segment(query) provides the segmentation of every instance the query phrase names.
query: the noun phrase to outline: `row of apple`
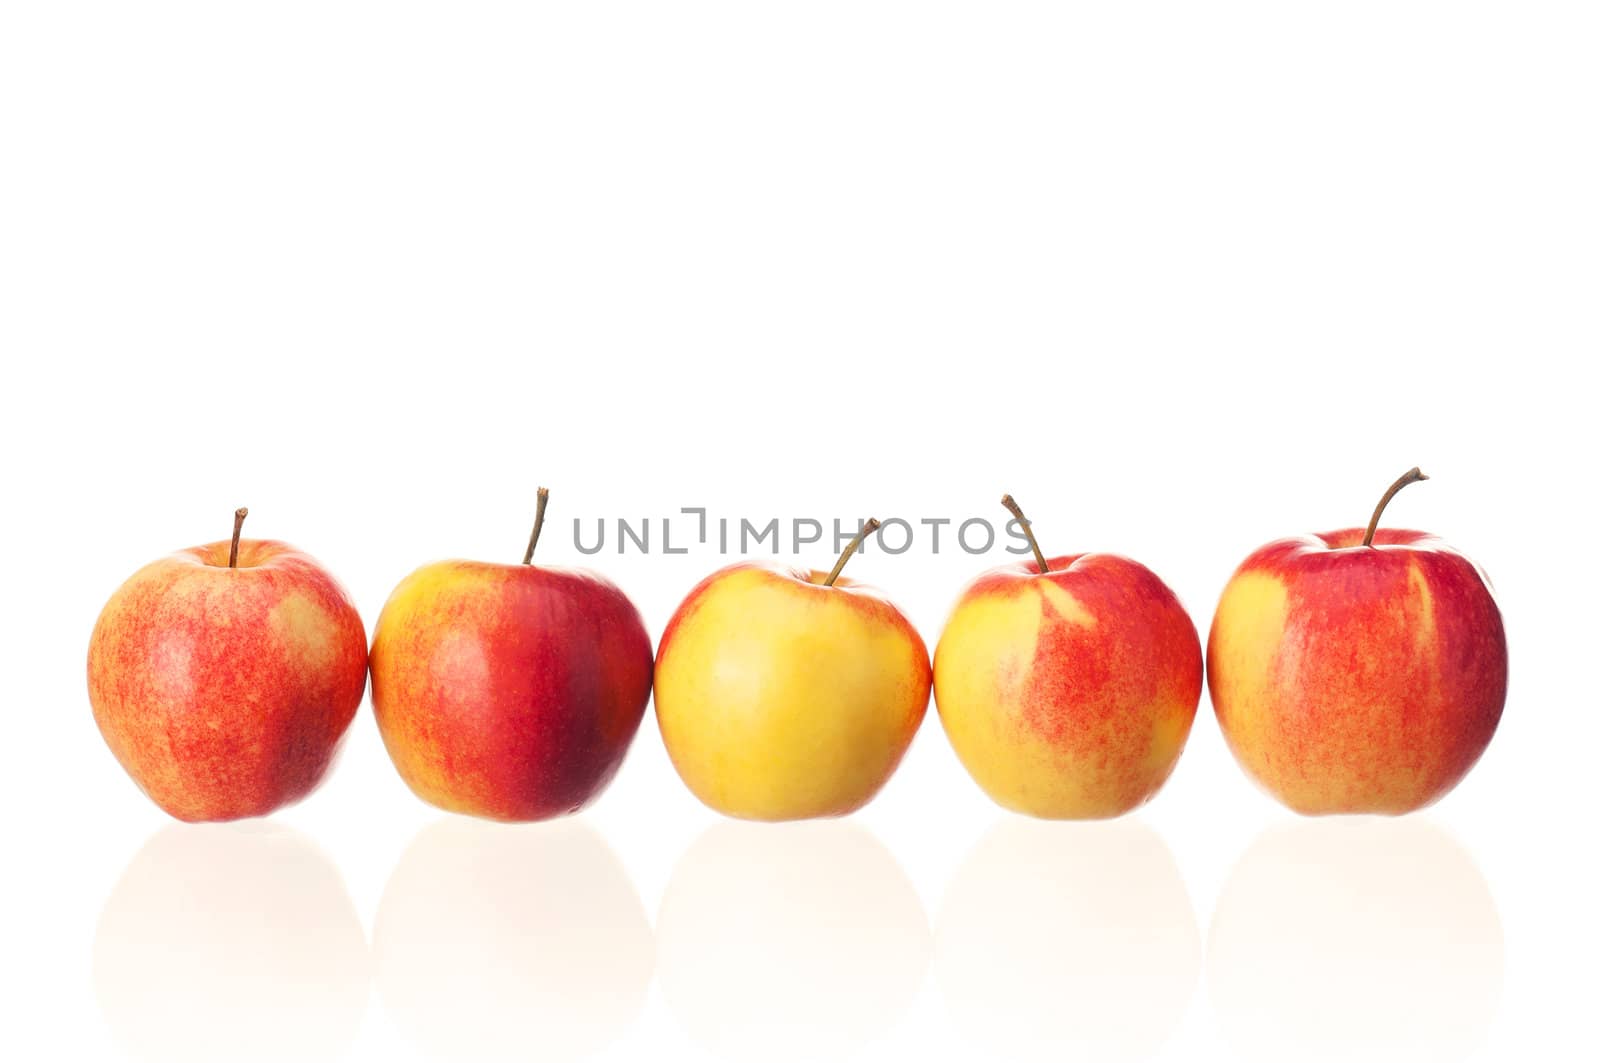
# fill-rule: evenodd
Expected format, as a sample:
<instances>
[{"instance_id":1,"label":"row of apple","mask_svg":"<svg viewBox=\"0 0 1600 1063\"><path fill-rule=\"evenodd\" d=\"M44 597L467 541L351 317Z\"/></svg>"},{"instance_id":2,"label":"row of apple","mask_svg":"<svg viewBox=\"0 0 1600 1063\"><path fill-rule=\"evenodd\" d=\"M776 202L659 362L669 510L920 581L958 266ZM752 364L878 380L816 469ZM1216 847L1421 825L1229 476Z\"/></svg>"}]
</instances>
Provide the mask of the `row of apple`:
<instances>
[{"instance_id":1,"label":"row of apple","mask_svg":"<svg viewBox=\"0 0 1600 1063\"><path fill-rule=\"evenodd\" d=\"M225 820L266 814L309 793L324 777L370 681L377 724L398 773L420 797L446 810L501 820L535 820L577 811L617 773L653 693L662 738L681 779L706 805L732 816L769 821L843 814L865 805L890 778L924 717L931 692L950 742L975 781L1001 806L1049 819L1115 817L1151 799L1174 769L1197 713L1204 669L1197 629L1172 591L1148 568L1113 553L1046 557L1016 502L1002 498L1026 533L1035 558L983 573L961 593L930 661L923 639L890 600L840 574L875 522L870 520L828 573L749 561L724 568L697 584L674 613L655 652L637 609L615 584L594 572L532 564L549 494L541 487L533 532L521 565L450 561L422 566L393 590L370 643L348 594L316 561L280 541L240 539L245 510L236 513L232 540L189 549L142 568L109 599L91 636L87 679L96 722L118 761L156 804L183 821ZM1249 555L1226 586L1212 624L1205 663L1218 723L1241 766L1262 786L1298 812L1409 812L1439 799L1467 773L1491 740L1506 699L1507 657L1503 625L1489 582L1469 559L1428 534L1377 528L1394 493L1425 476L1413 468L1386 491L1366 528L1277 540Z\"/></svg>"}]
</instances>

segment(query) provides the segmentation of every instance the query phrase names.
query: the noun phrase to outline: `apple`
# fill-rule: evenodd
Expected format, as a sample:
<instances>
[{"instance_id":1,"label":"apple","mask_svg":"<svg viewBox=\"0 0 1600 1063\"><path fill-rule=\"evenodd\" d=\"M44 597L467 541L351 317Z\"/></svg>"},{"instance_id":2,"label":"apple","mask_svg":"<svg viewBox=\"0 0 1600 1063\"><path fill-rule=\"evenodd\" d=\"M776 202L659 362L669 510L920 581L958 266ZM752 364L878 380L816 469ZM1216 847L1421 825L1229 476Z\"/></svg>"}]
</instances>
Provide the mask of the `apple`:
<instances>
[{"instance_id":1,"label":"apple","mask_svg":"<svg viewBox=\"0 0 1600 1063\"><path fill-rule=\"evenodd\" d=\"M726 815L755 820L786 820L845 815L865 805L890 778L926 713L931 672L925 645L908 620L879 592L838 577L846 562L878 524L869 519L829 573L764 562L740 562L713 573L691 591L670 620L659 646L655 689L656 711L664 743L681 778L702 802Z\"/></svg>"},{"instance_id":2,"label":"apple","mask_svg":"<svg viewBox=\"0 0 1600 1063\"><path fill-rule=\"evenodd\" d=\"M934 659L934 689L938 713L956 754L980 787L1005 808L1050 820L1118 817L1149 800L1169 777L1188 739L1202 687L1201 648L1195 626L1173 592L1148 567L1114 554L1092 553L1046 558L1019 506L1008 494L1002 500L1026 533L1035 560L995 568L979 576L961 594L940 638Z\"/></svg>"},{"instance_id":3,"label":"apple","mask_svg":"<svg viewBox=\"0 0 1600 1063\"><path fill-rule=\"evenodd\" d=\"M1255 551L1239 566L1222 594L1209 637L1208 660L1212 701L1226 741L1246 773L1280 801L1301 813L1406 813L1437 801L1460 781L1485 750L1501 717L1507 686L1507 647L1501 616L1487 577L1470 559L1429 534L1376 527L1384 510L1399 489L1427 477L1413 467L1385 492L1366 528L1280 539Z\"/></svg>"},{"instance_id":4,"label":"apple","mask_svg":"<svg viewBox=\"0 0 1600 1063\"><path fill-rule=\"evenodd\" d=\"M394 589L376 624L371 655L374 712L382 739L401 777L421 799L449 811L506 821L539 820L574 812L593 800L616 774L640 724L652 685L652 646L637 608L615 584L593 571L532 564L549 494L539 487L534 528L521 564L451 560L424 565Z\"/></svg>"},{"instance_id":5,"label":"apple","mask_svg":"<svg viewBox=\"0 0 1600 1063\"><path fill-rule=\"evenodd\" d=\"M341 585L311 557L280 541L239 539L247 509L236 510L232 540L187 549L143 567L114 593L95 623L88 654L88 687L95 720L115 757L139 787L166 812L184 821L217 821L264 815L308 795L324 778L364 694L367 660L365 632L357 611Z\"/></svg>"}]
</instances>

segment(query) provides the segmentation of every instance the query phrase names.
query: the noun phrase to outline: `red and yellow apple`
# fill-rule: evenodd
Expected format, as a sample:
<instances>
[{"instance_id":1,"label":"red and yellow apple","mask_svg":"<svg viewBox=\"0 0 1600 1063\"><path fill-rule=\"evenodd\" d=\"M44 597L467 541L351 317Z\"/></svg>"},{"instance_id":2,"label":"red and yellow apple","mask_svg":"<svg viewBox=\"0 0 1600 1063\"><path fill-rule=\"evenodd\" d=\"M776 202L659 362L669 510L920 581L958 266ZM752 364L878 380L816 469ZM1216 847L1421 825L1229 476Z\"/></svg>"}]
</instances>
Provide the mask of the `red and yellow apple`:
<instances>
[{"instance_id":1,"label":"red and yellow apple","mask_svg":"<svg viewBox=\"0 0 1600 1063\"><path fill-rule=\"evenodd\" d=\"M1399 488L1426 477L1414 468L1388 489L1366 528L1281 539L1256 550L1239 567L1223 592L1210 633L1208 659L1212 700L1226 741L1246 772L1277 799L1301 813L1407 813L1436 801L1456 785L1482 755L1498 724L1507 691L1507 650L1502 620L1487 578L1473 562L1435 537L1419 532L1376 528L1383 510Z\"/></svg>"},{"instance_id":2,"label":"red and yellow apple","mask_svg":"<svg viewBox=\"0 0 1600 1063\"><path fill-rule=\"evenodd\" d=\"M185 821L217 821L264 815L307 795L324 778L365 690L367 659L365 632L355 607L340 584L311 557L280 541L239 539L244 509L236 512L233 539L187 549L143 567L118 589L101 612L90 641L87 682L95 719L113 754L136 783L166 812Z\"/></svg>"},{"instance_id":3,"label":"red and yellow apple","mask_svg":"<svg viewBox=\"0 0 1600 1063\"><path fill-rule=\"evenodd\" d=\"M448 560L423 566L400 583L385 604L376 626L371 655L374 710L382 739L401 777L419 797L445 810L506 821L537 820L574 812L595 798L616 774L640 724L651 691L652 646L637 608L615 584L593 571L532 564L548 493L541 487L534 531L522 564Z\"/></svg>"},{"instance_id":4,"label":"red and yellow apple","mask_svg":"<svg viewBox=\"0 0 1600 1063\"><path fill-rule=\"evenodd\" d=\"M876 591L837 577L845 562L878 523L869 520L830 573L757 562L735 564L710 575L692 590L669 622L658 651L655 688L656 710L664 743L681 778L702 802L726 815L755 820L785 820L844 815L865 805L891 777L925 715L930 687L930 666L924 642L900 611Z\"/></svg>"},{"instance_id":5,"label":"red and yellow apple","mask_svg":"<svg viewBox=\"0 0 1600 1063\"><path fill-rule=\"evenodd\" d=\"M1174 594L1150 569L1119 555L1094 553L1045 558L1014 500L1003 498L1029 539L1036 559L994 569L978 577L960 596L939 640L934 659L934 690L938 713L957 756L981 788L1007 809L1047 819L1107 818L1121 815L1151 799L1170 775L1187 741L1202 687L1201 649L1195 626Z\"/></svg>"}]
</instances>

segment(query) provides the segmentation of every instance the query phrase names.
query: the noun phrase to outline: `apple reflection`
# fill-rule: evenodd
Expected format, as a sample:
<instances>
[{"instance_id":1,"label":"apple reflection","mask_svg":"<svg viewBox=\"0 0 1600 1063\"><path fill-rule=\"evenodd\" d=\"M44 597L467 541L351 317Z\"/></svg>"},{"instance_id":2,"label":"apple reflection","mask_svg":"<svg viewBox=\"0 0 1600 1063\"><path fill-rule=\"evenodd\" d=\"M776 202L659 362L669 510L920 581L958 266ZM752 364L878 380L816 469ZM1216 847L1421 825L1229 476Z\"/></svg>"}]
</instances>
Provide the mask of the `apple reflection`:
<instances>
[{"instance_id":1,"label":"apple reflection","mask_svg":"<svg viewBox=\"0 0 1600 1063\"><path fill-rule=\"evenodd\" d=\"M340 875L323 854L299 832L276 824L253 821L236 824L170 826L154 834L132 861L103 907L93 946L93 981L99 1007L120 1046L137 1058L163 1061L270 1060L330 1060L340 1058L352 1043L363 1017L369 985L369 959L364 932Z\"/></svg>"},{"instance_id":2,"label":"apple reflection","mask_svg":"<svg viewBox=\"0 0 1600 1063\"><path fill-rule=\"evenodd\" d=\"M697 1041L717 1054L736 1059L826 1059L882 1035L902 1016L921 987L931 946L925 914L915 890L888 850L861 826L842 819L778 824L721 821L702 834L680 858L664 897L658 925L663 993L674 1015Z\"/></svg>"},{"instance_id":3,"label":"apple reflection","mask_svg":"<svg viewBox=\"0 0 1600 1063\"><path fill-rule=\"evenodd\" d=\"M1200 936L1190 900L1171 852L1156 831L1134 819L1077 823L1010 818L996 824L974 848L949 885L937 922L935 970L950 1020L971 1047L984 1056L1023 1059L1139 1060L1154 1056L1181 1021L1191 1001L1200 970Z\"/></svg>"},{"instance_id":4,"label":"apple reflection","mask_svg":"<svg viewBox=\"0 0 1600 1063\"><path fill-rule=\"evenodd\" d=\"M455 816L424 827L406 850L386 885L373 930L380 1000L393 1023L418 1050L432 1058L576 1060L592 1056L614 1040L641 1010L653 968L654 948L645 910L621 863L598 833L578 819L512 826Z\"/></svg>"},{"instance_id":5,"label":"apple reflection","mask_svg":"<svg viewBox=\"0 0 1600 1063\"><path fill-rule=\"evenodd\" d=\"M1245 1058L1256 1060L1454 1060L1464 1058L1483 1039L1499 1000L1504 968L1503 932L1489 887L1465 850L1425 817L1306 819L1268 829L1244 853L1223 889L1210 930L1207 983L1226 1038Z\"/></svg>"}]
</instances>

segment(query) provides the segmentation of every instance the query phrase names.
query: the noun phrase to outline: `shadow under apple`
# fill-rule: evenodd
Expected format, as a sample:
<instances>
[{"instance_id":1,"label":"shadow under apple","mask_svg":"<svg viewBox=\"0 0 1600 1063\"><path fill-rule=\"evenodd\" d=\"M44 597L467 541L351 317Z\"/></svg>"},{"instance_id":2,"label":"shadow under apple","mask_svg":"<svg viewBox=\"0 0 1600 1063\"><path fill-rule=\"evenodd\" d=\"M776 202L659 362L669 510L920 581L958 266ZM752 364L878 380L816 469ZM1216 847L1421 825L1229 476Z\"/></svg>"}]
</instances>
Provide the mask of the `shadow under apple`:
<instances>
[{"instance_id":1,"label":"shadow under apple","mask_svg":"<svg viewBox=\"0 0 1600 1063\"><path fill-rule=\"evenodd\" d=\"M370 981L367 945L359 919L338 871L308 838L287 827L260 820L218 825L171 825L154 834L129 865L103 907L93 945L92 978L99 1007L119 1045L135 1057L153 1060L330 1060L340 1058L352 1044L363 1017Z\"/></svg>"},{"instance_id":2,"label":"shadow under apple","mask_svg":"<svg viewBox=\"0 0 1600 1063\"><path fill-rule=\"evenodd\" d=\"M964 1039L982 1056L1022 1059L1138 1060L1153 1056L1180 1023L1190 1003L1200 971L1200 936L1191 903L1174 859L1159 833L1135 819L1094 822L1051 822L1014 817L999 821L978 843L952 879L940 909L935 938L935 971L950 1019Z\"/></svg>"},{"instance_id":3,"label":"shadow under apple","mask_svg":"<svg viewBox=\"0 0 1600 1063\"><path fill-rule=\"evenodd\" d=\"M419 1051L432 1058L575 1060L592 1055L614 1040L641 1010L654 964L654 944L643 905L622 864L596 830L576 818L518 826L453 816L424 827L403 854L387 883L375 921L374 948L381 1001L392 1022Z\"/></svg>"},{"instance_id":4,"label":"shadow under apple","mask_svg":"<svg viewBox=\"0 0 1600 1063\"><path fill-rule=\"evenodd\" d=\"M1498 913L1488 885L1465 849L1424 816L1392 818L1363 817L1298 820L1266 829L1239 860L1222 891L1210 930L1207 966L1209 993L1227 1039L1245 1058L1264 1060L1457 1060L1467 1056L1484 1037L1497 1006L1504 974L1504 943Z\"/></svg>"},{"instance_id":5,"label":"shadow under apple","mask_svg":"<svg viewBox=\"0 0 1600 1063\"><path fill-rule=\"evenodd\" d=\"M728 820L713 825L691 844L677 864L665 894L658 923L663 994L672 1012L695 1040L715 1053L737 1059L829 1059L887 1032L907 1009L925 977L930 947L926 918L918 895L890 852L866 828L845 819L762 824Z\"/></svg>"}]
</instances>

